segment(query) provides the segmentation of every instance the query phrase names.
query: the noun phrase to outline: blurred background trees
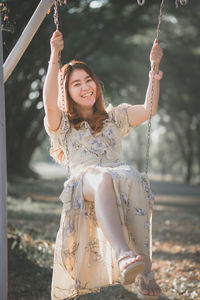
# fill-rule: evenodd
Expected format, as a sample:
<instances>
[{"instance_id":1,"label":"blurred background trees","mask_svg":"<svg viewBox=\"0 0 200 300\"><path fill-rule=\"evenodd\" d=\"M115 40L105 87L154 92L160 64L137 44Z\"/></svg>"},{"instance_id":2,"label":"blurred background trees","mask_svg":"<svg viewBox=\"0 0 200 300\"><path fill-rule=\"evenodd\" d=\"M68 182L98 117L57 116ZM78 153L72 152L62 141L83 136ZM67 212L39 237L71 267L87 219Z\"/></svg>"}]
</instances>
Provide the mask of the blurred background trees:
<instances>
[{"instance_id":1,"label":"blurred background trees","mask_svg":"<svg viewBox=\"0 0 200 300\"><path fill-rule=\"evenodd\" d=\"M64 34L65 47L62 54L63 63L75 58L86 61L94 70L104 85L105 103L111 102L116 105L122 102L127 102L133 104L144 104L145 95L148 82L149 62L149 55L156 32L160 1L155 0L147 1L145 5L141 7L133 0L72 0L60 9L60 29ZM200 104L199 100L200 50L199 40L200 28L200 4L198 0L189 1L187 5L176 9L174 1L166 1L163 20L161 28L160 43L164 50L164 56L160 67L164 72L164 77L161 83L161 93L159 103L158 113L152 120L153 126L152 141L150 155L150 172L174 175L174 179L179 178L186 182L200 183ZM42 24L16 68L6 83L7 152L8 164L8 173L24 176L31 175L31 162L41 158L48 159L48 137L44 131L43 124L44 111L42 101L42 90L48 63L50 52L49 40L55 28L52 15L53 8ZM3 32L4 46L4 60L10 52L40 1L16 1L8 2L9 11L8 16L15 30ZM124 152L127 162L136 166L142 172L144 168L146 145L146 123L135 129L127 139L123 142Z\"/></svg>"}]
</instances>

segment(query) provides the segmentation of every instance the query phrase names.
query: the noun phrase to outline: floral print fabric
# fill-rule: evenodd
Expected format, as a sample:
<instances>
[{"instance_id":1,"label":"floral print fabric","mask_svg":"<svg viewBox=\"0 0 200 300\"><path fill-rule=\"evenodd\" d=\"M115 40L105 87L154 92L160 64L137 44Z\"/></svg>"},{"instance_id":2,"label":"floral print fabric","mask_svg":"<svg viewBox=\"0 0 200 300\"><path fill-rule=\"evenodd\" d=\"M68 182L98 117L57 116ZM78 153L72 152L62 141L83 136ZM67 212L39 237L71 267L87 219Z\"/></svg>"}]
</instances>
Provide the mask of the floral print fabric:
<instances>
[{"instance_id":1,"label":"floral print fabric","mask_svg":"<svg viewBox=\"0 0 200 300\"><path fill-rule=\"evenodd\" d=\"M54 145L59 145L64 151L66 160L69 155L71 173L68 180L64 184L64 188L60 196L63 206L59 229L57 235L55 248L53 272L52 285L52 299L69 299L76 295L92 291L97 290L101 287L119 283L119 274L117 261L113 250L98 226L93 202L84 201L82 193L82 179L87 168L102 168L111 175L116 196L116 201L119 211L122 227L128 244L131 249L137 253L144 254L151 256L151 219L154 196L150 188L149 180L146 174L140 173L134 168L123 163L120 156L121 152L121 139L129 133L133 128L128 124L127 112L128 104L124 103L114 108L111 104L107 107L108 117L104 122L103 130L94 136L89 125L85 120L81 125L81 129L77 130L71 126L64 112L59 129L55 132L49 131L47 121L44 122L46 130L50 137L51 141Z\"/></svg>"}]
</instances>

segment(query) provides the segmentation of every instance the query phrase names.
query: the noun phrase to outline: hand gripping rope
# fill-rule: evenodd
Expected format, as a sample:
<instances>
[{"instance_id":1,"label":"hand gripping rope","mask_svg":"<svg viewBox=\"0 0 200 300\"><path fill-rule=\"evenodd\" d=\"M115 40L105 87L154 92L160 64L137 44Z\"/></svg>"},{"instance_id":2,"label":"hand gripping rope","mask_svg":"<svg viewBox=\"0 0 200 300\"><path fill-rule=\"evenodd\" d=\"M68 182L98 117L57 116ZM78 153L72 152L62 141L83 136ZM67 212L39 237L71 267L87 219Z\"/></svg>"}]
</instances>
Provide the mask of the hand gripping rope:
<instances>
[{"instance_id":1,"label":"hand gripping rope","mask_svg":"<svg viewBox=\"0 0 200 300\"><path fill-rule=\"evenodd\" d=\"M61 94L61 102L62 110L66 110L64 95L64 80L62 72L62 68L61 53L59 53L59 64L60 78ZM68 3L67 2L66 0L55 0L54 3L54 13L53 18L54 16L54 22L56 26L56 30L59 30L59 21L58 10L58 6L61 6Z\"/></svg>"},{"instance_id":2,"label":"hand gripping rope","mask_svg":"<svg viewBox=\"0 0 200 300\"><path fill-rule=\"evenodd\" d=\"M148 176L148 169L149 155L150 141L151 127L152 107L153 97L154 91L154 87L155 77L154 79L155 73L155 63L153 63L152 82L152 86L150 98L150 107L148 124L147 141L146 150L146 154L145 171L147 178ZM147 223L149 224L148 231L148 244L149 242L148 253L149 256L152 260L152 222L151 220L152 216L150 217L148 213L148 205L147 208ZM160 7L160 11L158 19L158 23L156 33L156 39L158 43L158 41L160 32L160 28L162 20L162 16L164 5L164 0L162 0L161 3ZM187 0L175 0L176 9L178 6L178 1L179 1L181 5L187 4ZM145 0L142 1L138 0L137 1L139 5L144 5L145 1Z\"/></svg>"},{"instance_id":3,"label":"hand gripping rope","mask_svg":"<svg viewBox=\"0 0 200 300\"><path fill-rule=\"evenodd\" d=\"M152 108L153 102L154 86L155 80L154 75L155 77L155 63L153 63L152 68L152 85L150 97L150 106L148 124L147 138L146 151L145 171L145 173L148 178L148 172L149 154L150 144L151 126ZM148 254L150 258L151 260L152 258L152 215L150 216L148 210L149 212L149 208L151 209L153 209L149 207L150 202L148 200L147 203L147 224L149 225L148 228L148 241L147 239L148 245ZM162 0L161 3L160 7L160 11L158 19L158 23L156 33L156 39L158 43L158 41L160 32L160 28L162 20L162 16L164 5L164 0Z\"/></svg>"},{"instance_id":4,"label":"hand gripping rope","mask_svg":"<svg viewBox=\"0 0 200 300\"><path fill-rule=\"evenodd\" d=\"M148 123L147 141L146 148L146 154L145 169L145 173L148 174L149 155L150 144L151 140L150 141L151 133L151 124L152 110L153 98L154 90L155 78L154 80L155 72L155 63L153 63L153 70L152 85L150 103L150 107ZM166 0L162 0L161 3L160 7L160 11L158 19L158 23L156 33L156 41L158 42L160 32L160 28L162 20L163 11L164 5L164 1ZM179 1L181 5L186 5L188 0L175 0L176 9L178 6L178 1ZM138 4L140 5L144 5L145 1L146 0L137 0Z\"/></svg>"},{"instance_id":5,"label":"hand gripping rope","mask_svg":"<svg viewBox=\"0 0 200 300\"><path fill-rule=\"evenodd\" d=\"M151 139L150 141L151 133L151 127L152 109L153 101L154 87L155 81L154 77L155 75L155 63L153 63L152 71L152 85L150 97L150 106L148 124L147 140L146 149L146 156L145 169L145 173L148 174L149 154L150 145ZM163 10L164 6L164 1L166 0L162 0L160 7L160 13L158 19L158 23L156 33L156 41L158 42L160 31L160 26L161 26Z\"/></svg>"},{"instance_id":6,"label":"hand gripping rope","mask_svg":"<svg viewBox=\"0 0 200 300\"><path fill-rule=\"evenodd\" d=\"M61 98L61 108L63 112L66 112L66 106L64 92L64 75L62 72L62 66L61 57L61 53L59 53L59 70L60 80ZM67 0L55 0L54 3L54 13L53 18L54 16L54 22L56 26L56 30L59 30L59 23L58 10L58 6L63 6L61 5L67 4ZM66 142L66 156L65 156L67 171L67 175L70 176L69 156L68 144L67 139Z\"/></svg>"}]
</instances>

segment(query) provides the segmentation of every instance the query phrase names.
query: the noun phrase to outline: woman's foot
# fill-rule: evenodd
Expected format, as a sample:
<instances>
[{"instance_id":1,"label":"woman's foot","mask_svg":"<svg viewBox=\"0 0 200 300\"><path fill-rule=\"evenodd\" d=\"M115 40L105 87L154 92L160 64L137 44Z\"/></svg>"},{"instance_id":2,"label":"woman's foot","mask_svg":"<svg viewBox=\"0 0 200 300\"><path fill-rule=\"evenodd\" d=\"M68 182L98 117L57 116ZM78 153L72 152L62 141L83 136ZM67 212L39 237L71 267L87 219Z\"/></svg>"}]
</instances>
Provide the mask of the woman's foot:
<instances>
[{"instance_id":1,"label":"woman's foot","mask_svg":"<svg viewBox=\"0 0 200 300\"><path fill-rule=\"evenodd\" d=\"M156 282L154 276L152 272L148 272L150 273L142 273L138 274L135 281L135 285L137 289L137 291L140 295L140 296L144 295L145 296L152 296L152 299L158 299L162 292L160 288ZM144 300L146 297L143 298ZM142 299L142 297L140 297L141 299Z\"/></svg>"},{"instance_id":2,"label":"woman's foot","mask_svg":"<svg viewBox=\"0 0 200 300\"><path fill-rule=\"evenodd\" d=\"M151 270L152 263L149 257L150 256L144 255L143 256L145 264L145 270L141 273L136 276L135 285L136 289L138 293L138 297L141 299L158 299L162 292L161 289L156 282L153 274Z\"/></svg>"},{"instance_id":3,"label":"woman's foot","mask_svg":"<svg viewBox=\"0 0 200 300\"><path fill-rule=\"evenodd\" d=\"M120 280L122 285L126 285L130 284L134 282L137 275L142 272L144 271L145 266L143 258L141 255L135 255L133 251L127 251L119 256L118 258L118 262L120 274Z\"/></svg>"}]
</instances>

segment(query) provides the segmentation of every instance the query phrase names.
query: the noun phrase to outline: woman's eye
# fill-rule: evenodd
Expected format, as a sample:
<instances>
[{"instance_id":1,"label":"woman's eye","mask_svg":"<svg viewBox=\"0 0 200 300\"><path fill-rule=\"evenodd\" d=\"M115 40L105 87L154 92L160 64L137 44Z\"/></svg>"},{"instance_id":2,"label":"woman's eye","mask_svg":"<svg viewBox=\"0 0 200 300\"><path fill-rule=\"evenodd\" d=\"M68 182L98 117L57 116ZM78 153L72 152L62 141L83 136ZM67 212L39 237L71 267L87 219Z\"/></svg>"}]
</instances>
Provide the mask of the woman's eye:
<instances>
[{"instance_id":1,"label":"woman's eye","mask_svg":"<svg viewBox=\"0 0 200 300\"><path fill-rule=\"evenodd\" d=\"M86 81L89 82L93 80L91 78Z\"/></svg>"},{"instance_id":2,"label":"woman's eye","mask_svg":"<svg viewBox=\"0 0 200 300\"><path fill-rule=\"evenodd\" d=\"M74 85L76 87L80 85L80 83L78 83Z\"/></svg>"}]
</instances>

